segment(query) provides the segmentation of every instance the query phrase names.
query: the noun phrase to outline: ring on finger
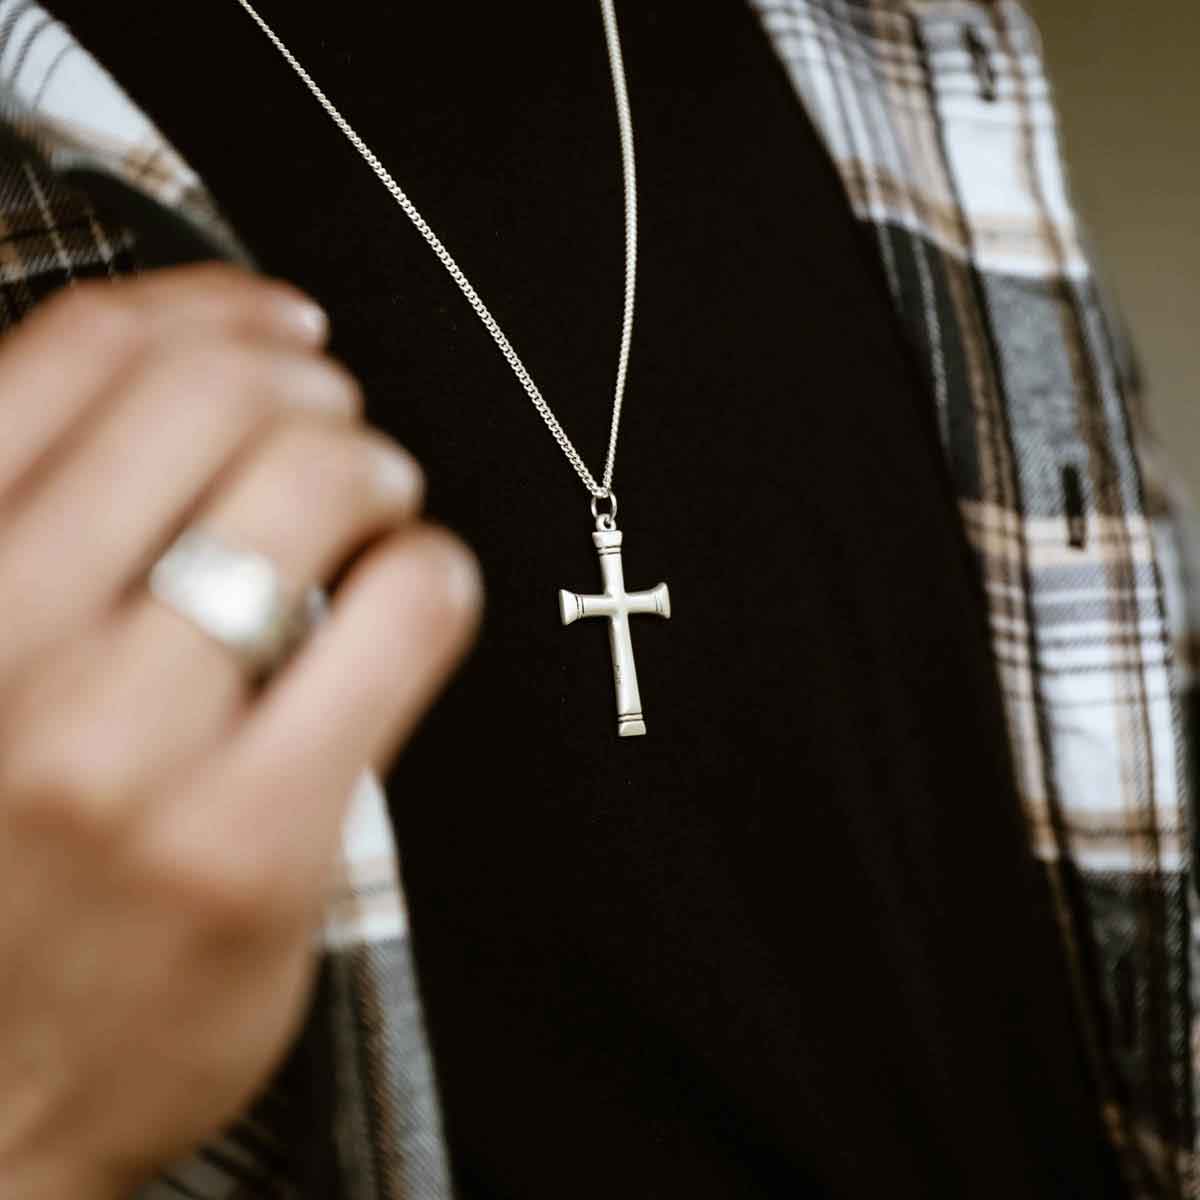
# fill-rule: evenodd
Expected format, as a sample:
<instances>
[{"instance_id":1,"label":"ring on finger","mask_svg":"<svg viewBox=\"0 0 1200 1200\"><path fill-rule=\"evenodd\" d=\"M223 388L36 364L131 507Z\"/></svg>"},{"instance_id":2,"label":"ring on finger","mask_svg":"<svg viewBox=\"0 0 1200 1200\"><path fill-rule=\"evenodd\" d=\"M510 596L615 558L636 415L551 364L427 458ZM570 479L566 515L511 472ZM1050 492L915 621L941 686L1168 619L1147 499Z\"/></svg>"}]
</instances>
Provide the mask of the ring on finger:
<instances>
[{"instance_id":1,"label":"ring on finger","mask_svg":"<svg viewBox=\"0 0 1200 1200\"><path fill-rule=\"evenodd\" d=\"M316 586L298 588L290 584L275 562L262 552L236 546L203 525L193 525L182 532L151 569L147 585L154 596L231 651L242 665L252 683L260 683L278 670L306 639L324 616L328 606L324 590Z\"/></svg>"}]
</instances>

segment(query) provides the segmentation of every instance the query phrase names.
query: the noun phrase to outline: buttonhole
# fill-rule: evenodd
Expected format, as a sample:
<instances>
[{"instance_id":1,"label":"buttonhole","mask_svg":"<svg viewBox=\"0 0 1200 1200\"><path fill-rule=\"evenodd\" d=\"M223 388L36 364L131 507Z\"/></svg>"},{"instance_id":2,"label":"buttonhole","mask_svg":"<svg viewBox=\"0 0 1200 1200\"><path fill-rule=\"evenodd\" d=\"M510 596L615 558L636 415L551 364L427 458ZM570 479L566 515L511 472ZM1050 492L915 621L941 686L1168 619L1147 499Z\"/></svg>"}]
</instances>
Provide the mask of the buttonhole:
<instances>
[{"instance_id":1,"label":"buttonhole","mask_svg":"<svg viewBox=\"0 0 1200 1200\"><path fill-rule=\"evenodd\" d=\"M995 102L998 96L996 75L987 46L973 26L968 25L964 29L963 37L966 48L970 56L979 85L981 97L988 103Z\"/></svg>"},{"instance_id":2,"label":"buttonhole","mask_svg":"<svg viewBox=\"0 0 1200 1200\"><path fill-rule=\"evenodd\" d=\"M1062 469L1061 476L1064 510L1067 522L1068 544L1074 548L1084 548L1086 544L1087 526L1079 469L1073 464L1067 464Z\"/></svg>"}]
</instances>

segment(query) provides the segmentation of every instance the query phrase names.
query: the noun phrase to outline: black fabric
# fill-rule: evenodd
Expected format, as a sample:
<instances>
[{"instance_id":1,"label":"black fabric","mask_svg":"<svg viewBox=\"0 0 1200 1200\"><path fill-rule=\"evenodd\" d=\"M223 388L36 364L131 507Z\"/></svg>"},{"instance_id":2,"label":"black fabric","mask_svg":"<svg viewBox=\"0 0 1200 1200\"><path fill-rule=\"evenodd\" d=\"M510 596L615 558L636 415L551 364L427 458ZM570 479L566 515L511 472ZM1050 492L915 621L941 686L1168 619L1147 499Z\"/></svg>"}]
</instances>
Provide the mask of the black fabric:
<instances>
[{"instance_id":1,"label":"black fabric","mask_svg":"<svg viewBox=\"0 0 1200 1200\"><path fill-rule=\"evenodd\" d=\"M465 1200L641 1197L1118 1196L1082 1060L1043 881L1028 854L974 572L940 454L929 393L905 347L874 252L750 11L736 2L619 4L639 147L643 249L631 384L616 479L629 585L670 581L674 616L633 622L649 736L617 740L604 624L558 625L556 589L595 590L599 581L586 496L482 327L392 200L235 3L180 7L135 0L101 4L54 4L192 161L263 265L308 287L332 312L336 349L367 382L372 418L412 448L428 467L431 514L461 531L481 554L490 596L479 647L389 779L455 1173ZM622 297L621 190L615 122L599 15L594 3L452 6L344 2L331 8L262 0L262 10L402 182L491 305L593 469L603 462Z\"/></svg>"}]
</instances>

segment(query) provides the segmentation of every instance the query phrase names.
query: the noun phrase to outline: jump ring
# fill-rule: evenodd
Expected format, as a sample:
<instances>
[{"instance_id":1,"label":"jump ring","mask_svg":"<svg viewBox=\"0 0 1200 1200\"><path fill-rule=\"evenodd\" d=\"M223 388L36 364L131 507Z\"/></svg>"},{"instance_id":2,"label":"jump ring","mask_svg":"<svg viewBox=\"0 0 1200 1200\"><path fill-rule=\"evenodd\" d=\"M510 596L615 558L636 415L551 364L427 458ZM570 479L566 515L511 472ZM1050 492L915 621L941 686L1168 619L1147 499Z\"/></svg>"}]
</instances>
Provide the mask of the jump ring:
<instances>
[{"instance_id":1,"label":"jump ring","mask_svg":"<svg viewBox=\"0 0 1200 1200\"><path fill-rule=\"evenodd\" d=\"M597 524L597 530L610 531L616 529L617 501L616 493L608 488L603 496L591 495L591 513ZM601 513L598 508L598 502L601 498L608 501L610 506L606 512Z\"/></svg>"}]
</instances>

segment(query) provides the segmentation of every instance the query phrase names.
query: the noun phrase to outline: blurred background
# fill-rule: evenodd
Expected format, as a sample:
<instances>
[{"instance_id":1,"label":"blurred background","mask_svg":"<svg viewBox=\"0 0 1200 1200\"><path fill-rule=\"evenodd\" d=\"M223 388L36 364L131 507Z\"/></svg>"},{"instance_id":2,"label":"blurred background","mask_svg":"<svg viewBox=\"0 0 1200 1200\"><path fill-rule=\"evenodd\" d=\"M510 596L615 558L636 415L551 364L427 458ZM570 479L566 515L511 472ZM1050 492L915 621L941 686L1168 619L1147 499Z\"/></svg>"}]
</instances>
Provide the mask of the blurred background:
<instances>
[{"instance_id":1,"label":"blurred background","mask_svg":"<svg viewBox=\"0 0 1200 1200\"><path fill-rule=\"evenodd\" d=\"M1171 461L1200 503L1200 222L1200 4L1195 0L1163 0L1150 4L1133 4L1126 0L1029 0L1029 6L1041 26L1051 81L1058 104L1074 200L1099 255L1101 272L1128 320L1145 378L1151 417Z\"/></svg>"}]
</instances>

